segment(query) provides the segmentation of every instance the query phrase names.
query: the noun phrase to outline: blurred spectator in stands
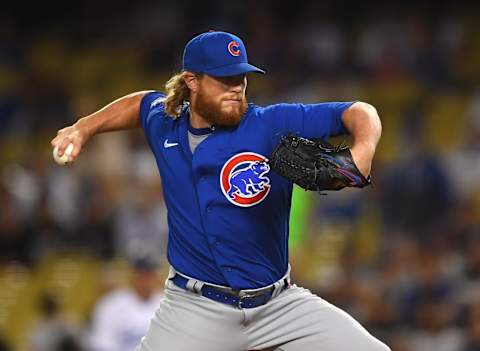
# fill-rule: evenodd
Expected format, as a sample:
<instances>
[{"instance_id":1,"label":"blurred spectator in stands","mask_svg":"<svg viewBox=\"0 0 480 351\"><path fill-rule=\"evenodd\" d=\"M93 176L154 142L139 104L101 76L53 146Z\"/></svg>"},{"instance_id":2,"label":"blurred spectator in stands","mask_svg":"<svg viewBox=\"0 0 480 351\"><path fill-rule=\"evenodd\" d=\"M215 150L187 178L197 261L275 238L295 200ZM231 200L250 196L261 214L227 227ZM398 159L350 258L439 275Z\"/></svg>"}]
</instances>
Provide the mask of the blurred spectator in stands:
<instances>
[{"instance_id":1,"label":"blurred spectator in stands","mask_svg":"<svg viewBox=\"0 0 480 351\"><path fill-rule=\"evenodd\" d=\"M366 23L361 27L358 39L354 43L354 47L356 58L355 60L357 72L362 73L365 79L383 83L389 83L401 81L408 76L406 70L415 54L408 32L413 30L404 22L383 16L383 18L378 18L378 20Z\"/></svg>"},{"instance_id":2,"label":"blurred spectator in stands","mask_svg":"<svg viewBox=\"0 0 480 351\"><path fill-rule=\"evenodd\" d=\"M21 134L22 127L16 117L20 117L19 112L21 105L18 98L14 93L10 92L0 92L0 122L2 126L0 129L0 136L7 138L12 135L16 135Z\"/></svg>"},{"instance_id":3,"label":"blurred spectator in stands","mask_svg":"<svg viewBox=\"0 0 480 351\"><path fill-rule=\"evenodd\" d=\"M26 156L22 159L18 159L16 163L12 163L3 169L1 175L1 179L2 183L11 195L14 205L19 217L18 221L25 224L27 222L34 216L37 209L37 206L43 191L42 182L45 178L45 174L42 174L42 171L36 172L40 167L35 167L35 164L40 162L31 156Z\"/></svg>"},{"instance_id":4,"label":"blurred spectator in stands","mask_svg":"<svg viewBox=\"0 0 480 351\"><path fill-rule=\"evenodd\" d=\"M114 206L111 202L111 200L106 191L106 188L101 180L93 177L84 177L82 187L83 189L82 193L83 197L81 203L81 210L83 214L82 222L79 227L79 246L86 248L93 254L103 259L112 259L115 255L113 221Z\"/></svg>"},{"instance_id":5,"label":"blurred spectator in stands","mask_svg":"<svg viewBox=\"0 0 480 351\"><path fill-rule=\"evenodd\" d=\"M159 261L149 256L140 256L132 259L132 284L130 288L124 288L115 290L102 297L94 309L89 341L91 351L132 351L139 344L142 337L146 334L150 321L159 305L162 294L159 289L158 275Z\"/></svg>"},{"instance_id":6,"label":"blurred spectator in stands","mask_svg":"<svg viewBox=\"0 0 480 351\"><path fill-rule=\"evenodd\" d=\"M464 129L464 133L460 147L452 150L444 157L445 166L449 172L450 177L455 180L455 194L460 201L473 197L472 195L480 194L480 159L479 155L480 151L480 90L471 96L471 98L466 109L466 123Z\"/></svg>"},{"instance_id":7,"label":"blurred spectator in stands","mask_svg":"<svg viewBox=\"0 0 480 351\"><path fill-rule=\"evenodd\" d=\"M448 308L442 303L424 301L417 309L415 326L410 335L408 343L413 351L455 351L460 350L463 345L464 339L463 331L455 326L451 325Z\"/></svg>"},{"instance_id":8,"label":"blurred spectator in stands","mask_svg":"<svg viewBox=\"0 0 480 351\"><path fill-rule=\"evenodd\" d=\"M60 235L59 240L65 243L71 243L75 244L75 239L80 224L85 215L80 209L80 198L83 192L82 185L82 180L76 172L71 172L64 167L59 167L52 164L53 168L49 169L46 178L46 204L48 207L48 211L54 223L60 230Z\"/></svg>"},{"instance_id":9,"label":"blurred spectator in stands","mask_svg":"<svg viewBox=\"0 0 480 351\"><path fill-rule=\"evenodd\" d=\"M467 324L467 339L464 348L462 348L462 351L480 351L480 303L477 302L469 306Z\"/></svg>"},{"instance_id":10,"label":"blurred spectator in stands","mask_svg":"<svg viewBox=\"0 0 480 351\"><path fill-rule=\"evenodd\" d=\"M31 331L29 335L29 351L62 351L66 350L65 345L69 346L68 350L74 351L83 349L81 342L82 332L80 328L66 318L62 313L61 308L55 297L49 294L44 294L41 298L39 307L41 312L41 318L36 325Z\"/></svg>"},{"instance_id":11,"label":"blurred spectator in stands","mask_svg":"<svg viewBox=\"0 0 480 351\"><path fill-rule=\"evenodd\" d=\"M454 324L459 312L459 307L452 302L452 297L455 292L456 287L446 274L443 260L443 256L431 251L423 251L417 264L415 275L416 283L405 296L404 305L403 309L406 311L406 322L413 328L409 344L414 351L449 351L460 350L464 339L463 331L458 328Z\"/></svg>"},{"instance_id":12,"label":"blurred spectator in stands","mask_svg":"<svg viewBox=\"0 0 480 351\"><path fill-rule=\"evenodd\" d=\"M168 231L167 220L167 212L162 197L162 192L160 182L157 178L154 183L144 184L138 180L132 179L128 189L126 189L125 196L126 201L122 202L117 211L114 218L115 238L116 252L123 256L128 257L134 254L140 248L149 247L161 257L166 257L166 247Z\"/></svg>"},{"instance_id":13,"label":"blurred spectator in stands","mask_svg":"<svg viewBox=\"0 0 480 351\"><path fill-rule=\"evenodd\" d=\"M452 205L451 196L451 185L446 173L440 162L439 156L429 150L425 142L427 130L425 129L424 112L427 101L425 97L420 99L407 109L403 127L400 134L401 140L399 147L399 157L384 174L381 185L384 189L381 208L384 215L384 222L387 226L386 233L399 230L403 232L414 236L424 242L429 243L446 235L450 221Z\"/></svg>"},{"instance_id":14,"label":"blurred spectator in stands","mask_svg":"<svg viewBox=\"0 0 480 351\"><path fill-rule=\"evenodd\" d=\"M450 234L449 240L454 247L463 251L469 250L471 242L480 238L480 124L480 90L471 95L466 111L466 122L461 140L460 147L453 149L444 156L443 160L444 166L447 171L449 176L454 182L454 199L456 203L456 208L454 222L454 229Z\"/></svg>"},{"instance_id":15,"label":"blurred spectator in stands","mask_svg":"<svg viewBox=\"0 0 480 351\"><path fill-rule=\"evenodd\" d=\"M476 238L473 238L467 242L465 242L465 252L462 254L465 259L463 270L461 275L462 281L458 284L461 288L457 293L456 299L459 304L464 305L479 301L480 295L480 235Z\"/></svg>"},{"instance_id":16,"label":"blurred spectator in stands","mask_svg":"<svg viewBox=\"0 0 480 351\"><path fill-rule=\"evenodd\" d=\"M14 198L0 182L0 262L11 260L18 260L24 263L28 263L31 261L30 240L32 239L25 227L22 226L20 215L16 208Z\"/></svg>"}]
</instances>

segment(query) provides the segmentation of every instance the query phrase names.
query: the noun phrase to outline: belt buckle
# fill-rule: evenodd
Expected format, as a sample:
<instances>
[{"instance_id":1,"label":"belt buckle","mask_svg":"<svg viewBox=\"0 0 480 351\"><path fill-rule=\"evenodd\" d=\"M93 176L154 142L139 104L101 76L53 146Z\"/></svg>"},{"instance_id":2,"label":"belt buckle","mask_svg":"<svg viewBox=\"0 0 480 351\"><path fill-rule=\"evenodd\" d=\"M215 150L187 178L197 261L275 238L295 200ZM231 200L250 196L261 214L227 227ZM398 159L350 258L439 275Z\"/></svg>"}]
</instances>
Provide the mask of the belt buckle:
<instances>
[{"instance_id":1,"label":"belt buckle","mask_svg":"<svg viewBox=\"0 0 480 351\"><path fill-rule=\"evenodd\" d=\"M242 293L239 295L238 308L243 308L242 305L243 304L245 299L249 298L253 298L254 297L259 296L259 295L244 293Z\"/></svg>"},{"instance_id":2,"label":"belt buckle","mask_svg":"<svg viewBox=\"0 0 480 351\"><path fill-rule=\"evenodd\" d=\"M238 308L243 308L242 304L243 304L245 299L251 297L250 295L244 295L240 296L238 303Z\"/></svg>"}]
</instances>

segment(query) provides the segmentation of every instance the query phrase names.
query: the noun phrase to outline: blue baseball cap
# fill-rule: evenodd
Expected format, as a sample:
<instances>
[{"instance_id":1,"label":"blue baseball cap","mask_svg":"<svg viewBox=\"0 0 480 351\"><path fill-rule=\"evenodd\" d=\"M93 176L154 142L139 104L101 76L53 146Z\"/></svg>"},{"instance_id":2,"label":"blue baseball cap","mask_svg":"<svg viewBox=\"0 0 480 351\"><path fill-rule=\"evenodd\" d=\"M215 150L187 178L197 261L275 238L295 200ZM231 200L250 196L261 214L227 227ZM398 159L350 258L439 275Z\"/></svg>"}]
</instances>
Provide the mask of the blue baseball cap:
<instances>
[{"instance_id":1,"label":"blue baseball cap","mask_svg":"<svg viewBox=\"0 0 480 351\"><path fill-rule=\"evenodd\" d=\"M244 44L240 38L235 35L226 32L218 31L210 31L201 34L193 38L186 44L183 55L183 71L189 71L197 73L204 73L216 77L231 76L250 72L265 73L265 71L248 63L247 54Z\"/></svg>"},{"instance_id":2,"label":"blue baseball cap","mask_svg":"<svg viewBox=\"0 0 480 351\"><path fill-rule=\"evenodd\" d=\"M132 267L136 270L141 271L154 271L160 268L161 265L158 259L152 256L144 255L142 256L141 255L134 257L130 258L130 263Z\"/></svg>"}]
</instances>

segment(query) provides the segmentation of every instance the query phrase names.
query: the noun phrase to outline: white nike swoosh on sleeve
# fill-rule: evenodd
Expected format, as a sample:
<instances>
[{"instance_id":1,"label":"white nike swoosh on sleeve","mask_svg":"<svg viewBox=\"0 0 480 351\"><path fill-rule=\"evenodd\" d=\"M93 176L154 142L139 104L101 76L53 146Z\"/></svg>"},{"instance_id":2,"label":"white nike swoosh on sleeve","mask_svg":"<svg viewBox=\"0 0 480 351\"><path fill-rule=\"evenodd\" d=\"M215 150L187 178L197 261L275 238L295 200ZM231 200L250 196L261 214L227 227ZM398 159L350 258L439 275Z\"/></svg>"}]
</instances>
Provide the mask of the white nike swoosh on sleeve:
<instances>
[{"instance_id":1,"label":"white nike swoosh on sleeve","mask_svg":"<svg viewBox=\"0 0 480 351\"><path fill-rule=\"evenodd\" d=\"M177 144L179 143L169 143L167 138L164 142L164 146L165 148L169 148L175 146L179 145Z\"/></svg>"}]
</instances>

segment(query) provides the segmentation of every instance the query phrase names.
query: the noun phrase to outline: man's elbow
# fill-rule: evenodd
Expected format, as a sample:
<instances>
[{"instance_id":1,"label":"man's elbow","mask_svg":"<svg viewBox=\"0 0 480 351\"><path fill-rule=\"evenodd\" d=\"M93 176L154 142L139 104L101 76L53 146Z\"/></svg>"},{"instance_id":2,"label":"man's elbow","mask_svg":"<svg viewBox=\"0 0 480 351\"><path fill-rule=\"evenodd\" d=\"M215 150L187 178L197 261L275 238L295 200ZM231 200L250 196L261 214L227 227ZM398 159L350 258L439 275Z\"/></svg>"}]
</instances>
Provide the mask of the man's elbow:
<instances>
[{"instance_id":1,"label":"man's elbow","mask_svg":"<svg viewBox=\"0 0 480 351\"><path fill-rule=\"evenodd\" d=\"M358 101L351 105L348 110L354 114L358 114L365 115L369 116L373 118L379 119L379 116L377 111L375 107L372 105L368 103L360 101Z\"/></svg>"},{"instance_id":2,"label":"man's elbow","mask_svg":"<svg viewBox=\"0 0 480 351\"><path fill-rule=\"evenodd\" d=\"M349 133L357 137L365 135L378 141L380 139L382 131L382 125L376 108L372 105L364 102L358 101L351 105L345 112L343 116L343 122Z\"/></svg>"},{"instance_id":3,"label":"man's elbow","mask_svg":"<svg viewBox=\"0 0 480 351\"><path fill-rule=\"evenodd\" d=\"M364 124L366 123L376 130L381 133L382 126L381 125L381 121L378 112L374 106L366 102L358 101L351 105L347 111L350 116L350 118L354 120L358 123Z\"/></svg>"}]
</instances>

